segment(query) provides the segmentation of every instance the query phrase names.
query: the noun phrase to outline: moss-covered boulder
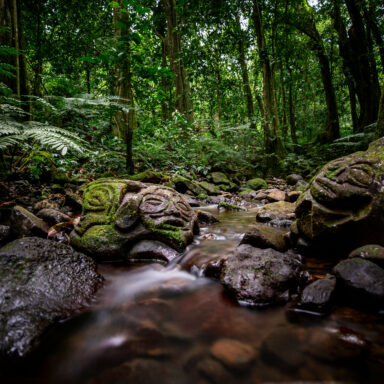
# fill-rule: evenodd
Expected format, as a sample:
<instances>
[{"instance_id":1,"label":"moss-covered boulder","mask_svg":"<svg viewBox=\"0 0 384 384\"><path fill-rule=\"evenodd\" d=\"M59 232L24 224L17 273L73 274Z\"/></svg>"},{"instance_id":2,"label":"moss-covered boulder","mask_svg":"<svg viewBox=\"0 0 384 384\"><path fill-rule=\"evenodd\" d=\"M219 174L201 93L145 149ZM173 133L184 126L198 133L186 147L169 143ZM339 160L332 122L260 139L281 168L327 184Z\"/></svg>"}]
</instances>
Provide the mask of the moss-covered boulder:
<instances>
[{"instance_id":1,"label":"moss-covered boulder","mask_svg":"<svg viewBox=\"0 0 384 384\"><path fill-rule=\"evenodd\" d=\"M132 175L122 175L121 178L130 180L143 182L146 183L153 183L157 184L170 181L170 177L159 172L154 171L150 170L145 170L145 171Z\"/></svg>"},{"instance_id":2,"label":"moss-covered boulder","mask_svg":"<svg viewBox=\"0 0 384 384\"><path fill-rule=\"evenodd\" d=\"M228 185L228 187L231 183L231 182L227 176L227 175L222 172L213 172L211 175L212 182L217 185L223 184L224 185Z\"/></svg>"},{"instance_id":3,"label":"moss-covered boulder","mask_svg":"<svg viewBox=\"0 0 384 384\"><path fill-rule=\"evenodd\" d=\"M249 188L253 190L267 189L268 187L267 183L263 179L259 178L255 178L248 180L247 183L246 183Z\"/></svg>"},{"instance_id":4,"label":"moss-covered boulder","mask_svg":"<svg viewBox=\"0 0 384 384\"><path fill-rule=\"evenodd\" d=\"M190 194L196 196L202 195L206 195L206 190L200 186L198 182L193 180L191 180L181 175L177 174L173 176L172 181L174 183L176 191L177 191L184 194Z\"/></svg>"},{"instance_id":5,"label":"moss-covered boulder","mask_svg":"<svg viewBox=\"0 0 384 384\"><path fill-rule=\"evenodd\" d=\"M313 178L308 188L301 196L298 201L296 210L297 226L301 242L309 245L312 250L331 252L340 257L345 256L352 250L365 244L375 244L384 245L384 217L383 213L384 207L384 137L370 144L368 151L362 152L357 152L348 156L340 158L329 163Z\"/></svg>"},{"instance_id":6,"label":"moss-covered boulder","mask_svg":"<svg viewBox=\"0 0 384 384\"><path fill-rule=\"evenodd\" d=\"M148 241L157 241L181 253L193 239L193 235L198 232L197 216L183 196L171 188L155 185L149 186L140 182L122 179L101 179L89 184L84 191L83 213L80 221L71 234L71 244L78 249L87 253L101 261L127 260L133 258L132 250L135 246L135 259L137 259L137 244L143 241L147 242L144 248L148 250ZM167 251L161 258L158 251L153 253L153 259L167 262L171 253ZM151 255L146 251L143 259L151 259Z\"/></svg>"},{"instance_id":7,"label":"moss-covered boulder","mask_svg":"<svg viewBox=\"0 0 384 384\"><path fill-rule=\"evenodd\" d=\"M213 184L209 183L205 181L202 181L199 183L202 188L210 195L218 195L221 193L220 188Z\"/></svg>"}]
</instances>

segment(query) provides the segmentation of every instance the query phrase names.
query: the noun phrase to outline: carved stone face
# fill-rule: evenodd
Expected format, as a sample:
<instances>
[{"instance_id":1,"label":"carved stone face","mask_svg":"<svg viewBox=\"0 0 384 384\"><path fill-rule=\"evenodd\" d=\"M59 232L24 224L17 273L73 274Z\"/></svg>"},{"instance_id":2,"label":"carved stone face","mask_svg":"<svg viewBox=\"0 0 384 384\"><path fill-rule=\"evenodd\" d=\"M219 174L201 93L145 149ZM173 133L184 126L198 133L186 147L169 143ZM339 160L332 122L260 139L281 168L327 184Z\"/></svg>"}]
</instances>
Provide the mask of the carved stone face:
<instances>
[{"instance_id":1,"label":"carved stone face","mask_svg":"<svg viewBox=\"0 0 384 384\"><path fill-rule=\"evenodd\" d=\"M299 199L296 210L297 226L300 235L303 239L316 243L322 247L336 247L340 244L344 248L349 244L353 247L365 244L374 240L374 243L384 242L384 236L379 232L384 230L384 215L382 214L384 206L384 138L372 143L367 152L358 152L333 161L326 165L313 179L308 189Z\"/></svg>"},{"instance_id":2,"label":"carved stone face","mask_svg":"<svg viewBox=\"0 0 384 384\"><path fill-rule=\"evenodd\" d=\"M188 243L192 241L194 232L198 232L197 216L182 195L170 188L156 185L150 186L135 181L114 179L102 179L89 184L84 192L83 214L79 223L71 234L71 244L76 247L102 260L112 260L124 258L159 258L159 249L168 250L168 255L164 255L163 259L168 260L178 252L183 251ZM148 241L163 245L151 251ZM141 242L146 242L144 247L137 246Z\"/></svg>"}]
</instances>

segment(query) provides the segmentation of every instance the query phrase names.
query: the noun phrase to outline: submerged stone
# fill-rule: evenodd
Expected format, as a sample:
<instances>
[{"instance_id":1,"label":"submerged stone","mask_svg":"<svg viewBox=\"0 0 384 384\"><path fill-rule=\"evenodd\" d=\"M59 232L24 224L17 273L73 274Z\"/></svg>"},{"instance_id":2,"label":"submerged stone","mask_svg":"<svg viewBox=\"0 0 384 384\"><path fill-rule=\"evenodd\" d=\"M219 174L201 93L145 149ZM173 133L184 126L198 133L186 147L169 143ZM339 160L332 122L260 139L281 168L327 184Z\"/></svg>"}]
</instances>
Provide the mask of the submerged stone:
<instances>
[{"instance_id":1,"label":"submerged stone","mask_svg":"<svg viewBox=\"0 0 384 384\"><path fill-rule=\"evenodd\" d=\"M96 266L93 260L86 256L73 250L70 246L38 238L33 237L19 239L12 242L0 249L0 351L7 355L24 355L33 349L46 329L56 321L67 317L85 306L102 283L102 277L97 273Z\"/></svg>"},{"instance_id":2,"label":"submerged stone","mask_svg":"<svg viewBox=\"0 0 384 384\"><path fill-rule=\"evenodd\" d=\"M89 184L84 191L84 200L82 218L71 234L71 244L101 261L129 260L138 255L135 245L143 240L160 242L165 246L154 249L151 257L147 248L144 259L157 259L161 261L169 261L168 256L176 254L168 251L160 255L163 250L171 248L178 252L182 252L193 239L194 233L198 233L198 227L197 216L183 196L170 188L156 185L148 186L142 183L123 179L101 179Z\"/></svg>"}]
</instances>

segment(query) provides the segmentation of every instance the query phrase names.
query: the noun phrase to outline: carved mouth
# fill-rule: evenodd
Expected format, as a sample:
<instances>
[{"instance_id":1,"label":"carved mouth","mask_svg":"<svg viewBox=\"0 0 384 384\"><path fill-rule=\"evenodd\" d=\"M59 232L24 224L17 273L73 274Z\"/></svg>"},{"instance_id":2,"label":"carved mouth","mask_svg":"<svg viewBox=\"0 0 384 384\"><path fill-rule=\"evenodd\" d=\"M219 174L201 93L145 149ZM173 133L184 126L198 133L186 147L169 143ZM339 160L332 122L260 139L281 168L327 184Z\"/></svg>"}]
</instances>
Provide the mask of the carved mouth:
<instances>
[{"instance_id":1,"label":"carved mouth","mask_svg":"<svg viewBox=\"0 0 384 384\"><path fill-rule=\"evenodd\" d=\"M183 220L181 219L170 217L172 218L168 218L161 222L161 224L164 224L176 227L180 227L180 228L184 227L185 224Z\"/></svg>"}]
</instances>

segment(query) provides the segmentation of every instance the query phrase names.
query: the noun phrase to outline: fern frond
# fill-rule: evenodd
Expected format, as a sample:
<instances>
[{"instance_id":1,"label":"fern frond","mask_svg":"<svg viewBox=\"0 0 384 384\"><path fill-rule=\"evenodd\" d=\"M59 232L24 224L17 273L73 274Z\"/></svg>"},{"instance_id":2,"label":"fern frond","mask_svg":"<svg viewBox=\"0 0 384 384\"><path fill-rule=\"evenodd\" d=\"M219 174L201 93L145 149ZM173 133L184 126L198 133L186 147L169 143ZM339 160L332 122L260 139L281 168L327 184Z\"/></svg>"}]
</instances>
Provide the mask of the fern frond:
<instances>
[{"instance_id":1,"label":"fern frond","mask_svg":"<svg viewBox=\"0 0 384 384\"><path fill-rule=\"evenodd\" d=\"M9 135L11 136L0 137L0 150L3 151L7 149L9 147L13 146L17 144L22 140L22 136L16 135Z\"/></svg>"},{"instance_id":2,"label":"fern frond","mask_svg":"<svg viewBox=\"0 0 384 384\"><path fill-rule=\"evenodd\" d=\"M1 120L0 118L0 136L11 135L20 135L23 127L22 124L13 121L9 121Z\"/></svg>"}]
</instances>

